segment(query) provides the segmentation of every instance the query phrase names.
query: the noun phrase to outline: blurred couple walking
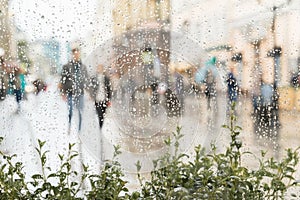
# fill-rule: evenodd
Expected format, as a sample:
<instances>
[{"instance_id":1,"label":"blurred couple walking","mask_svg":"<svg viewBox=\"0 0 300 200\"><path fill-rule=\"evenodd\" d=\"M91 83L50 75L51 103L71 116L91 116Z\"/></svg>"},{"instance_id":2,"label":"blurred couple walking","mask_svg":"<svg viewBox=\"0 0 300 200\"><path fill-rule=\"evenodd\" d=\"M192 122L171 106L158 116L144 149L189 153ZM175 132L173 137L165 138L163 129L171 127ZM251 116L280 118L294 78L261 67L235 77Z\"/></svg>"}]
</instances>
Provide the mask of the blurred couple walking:
<instances>
[{"instance_id":1,"label":"blurred couple walking","mask_svg":"<svg viewBox=\"0 0 300 200\"><path fill-rule=\"evenodd\" d=\"M81 58L80 50L77 46L71 49L71 58L69 62L62 67L61 78L59 84L59 88L64 100L67 101L68 109L68 133L70 133L71 125L71 120L72 122L74 108L78 109L79 117L78 132L81 132L82 128L82 115L84 104L84 95L86 91L87 91L93 100L95 105L95 109L98 116L100 130L101 128L102 130L106 109L109 104L111 96L111 86L110 81L108 77L105 72L103 65L98 65L95 75L90 77L88 74L87 67L82 63Z\"/></svg>"}]
</instances>

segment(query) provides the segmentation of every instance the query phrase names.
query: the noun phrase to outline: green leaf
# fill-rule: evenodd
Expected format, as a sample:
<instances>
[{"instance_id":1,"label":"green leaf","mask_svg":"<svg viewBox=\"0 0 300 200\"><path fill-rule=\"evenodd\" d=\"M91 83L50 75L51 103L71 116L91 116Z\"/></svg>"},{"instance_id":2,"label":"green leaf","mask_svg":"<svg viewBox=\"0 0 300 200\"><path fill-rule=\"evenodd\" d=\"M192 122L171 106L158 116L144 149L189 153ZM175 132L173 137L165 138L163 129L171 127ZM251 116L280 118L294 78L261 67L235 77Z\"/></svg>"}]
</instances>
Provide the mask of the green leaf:
<instances>
[{"instance_id":1,"label":"green leaf","mask_svg":"<svg viewBox=\"0 0 300 200\"><path fill-rule=\"evenodd\" d=\"M72 149L75 145L75 143L71 143L73 144L69 143L69 151L72 150Z\"/></svg>"},{"instance_id":2,"label":"green leaf","mask_svg":"<svg viewBox=\"0 0 300 200\"><path fill-rule=\"evenodd\" d=\"M47 177L47 178L51 178L59 176L55 173L51 173L53 174L49 174Z\"/></svg>"},{"instance_id":3,"label":"green leaf","mask_svg":"<svg viewBox=\"0 0 300 200\"><path fill-rule=\"evenodd\" d=\"M222 125L222 128L229 128L229 126L227 125Z\"/></svg>"},{"instance_id":4,"label":"green leaf","mask_svg":"<svg viewBox=\"0 0 300 200\"><path fill-rule=\"evenodd\" d=\"M164 141L167 146L169 146L171 145L171 138L169 137L165 140Z\"/></svg>"},{"instance_id":5,"label":"green leaf","mask_svg":"<svg viewBox=\"0 0 300 200\"><path fill-rule=\"evenodd\" d=\"M40 148L39 150L36 146L35 149L38 153L39 154L41 154Z\"/></svg>"},{"instance_id":6,"label":"green leaf","mask_svg":"<svg viewBox=\"0 0 300 200\"><path fill-rule=\"evenodd\" d=\"M33 179L43 179L42 175L40 174L35 174L31 176Z\"/></svg>"},{"instance_id":7,"label":"green leaf","mask_svg":"<svg viewBox=\"0 0 300 200\"><path fill-rule=\"evenodd\" d=\"M44 145L45 145L46 141L42 141L38 139L38 143L41 150Z\"/></svg>"},{"instance_id":8,"label":"green leaf","mask_svg":"<svg viewBox=\"0 0 300 200\"><path fill-rule=\"evenodd\" d=\"M71 182L70 186L73 187L78 185L78 183L76 182Z\"/></svg>"},{"instance_id":9,"label":"green leaf","mask_svg":"<svg viewBox=\"0 0 300 200\"><path fill-rule=\"evenodd\" d=\"M64 155L60 154L58 154L60 161L63 161L64 157Z\"/></svg>"},{"instance_id":10,"label":"green leaf","mask_svg":"<svg viewBox=\"0 0 300 200\"><path fill-rule=\"evenodd\" d=\"M76 154L74 154L70 156L70 160L71 160L79 155L77 152Z\"/></svg>"},{"instance_id":11,"label":"green leaf","mask_svg":"<svg viewBox=\"0 0 300 200\"><path fill-rule=\"evenodd\" d=\"M297 195L295 193L291 193L292 198L293 197L297 197Z\"/></svg>"},{"instance_id":12,"label":"green leaf","mask_svg":"<svg viewBox=\"0 0 300 200\"><path fill-rule=\"evenodd\" d=\"M137 169L138 173L141 169L141 164L139 160L138 160L135 165Z\"/></svg>"}]
</instances>

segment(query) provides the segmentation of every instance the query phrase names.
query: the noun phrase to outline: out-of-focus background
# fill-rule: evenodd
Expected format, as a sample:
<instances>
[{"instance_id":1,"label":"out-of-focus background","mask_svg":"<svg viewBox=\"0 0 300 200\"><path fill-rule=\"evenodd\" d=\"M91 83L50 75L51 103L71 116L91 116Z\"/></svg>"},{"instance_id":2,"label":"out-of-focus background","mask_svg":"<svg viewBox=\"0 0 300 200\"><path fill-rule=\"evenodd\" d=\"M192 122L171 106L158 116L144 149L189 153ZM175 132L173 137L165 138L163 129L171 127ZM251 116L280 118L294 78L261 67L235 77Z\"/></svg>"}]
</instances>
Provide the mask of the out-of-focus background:
<instances>
[{"instance_id":1,"label":"out-of-focus background","mask_svg":"<svg viewBox=\"0 0 300 200\"><path fill-rule=\"evenodd\" d=\"M138 160L144 161L145 173L152 169L149 163L164 151L163 142L167 130L174 130L175 125L182 125L185 136L182 142L182 151L190 152L197 143L209 146L210 142L215 141L220 144L227 144L229 138L220 126L229 120L228 114L229 110L228 101L235 101L239 125L243 127L241 138L246 147L256 151L261 148L268 148L278 159L287 147L299 147L300 115L300 0L190 0L186 1L164 0L84 0L78 1L62 0L0 0L0 51L1 63L1 99L0 104L1 110L0 135L6 138L1 147L4 151L24 154L24 162L28 164L33 160L35 141L39 138L44 138L55 153L59 145L65 145L78 136L83 145L83 151L90 162L97 162L110 157L115 144L121 144L124 152L121 162L129 174L134 172L134 162ZM104 64L112 81L113 97L104 122L104 128L100 131L92 100L86 94L83 118L83 131L78 135L77 121L72 122L71 135L67 136L67 106L60 96L58 85L63 65L71 59L70 51L75 47L80 48L82 62L86 64L90 75L95 74L97 65ZM151 86L153 80L164 83L178 101L181 109L180 114L175 117L170 117L168 108L161 104L151 105L156 89L148 90L143 89ZM4 86L12 81L11 76L17 68L22 75L24 97L21 102L15 100L13 89L16 85ZM230 93L231 86L227 80L229 76L233 76L238 89ZM213 92L207 92L209 71L213 77ZM132 108L132 99L136 92L140 93ZM27 170L40 169L36 166ZM250 158L248 164L252 164Z\"/></svg>"}]
</instances>

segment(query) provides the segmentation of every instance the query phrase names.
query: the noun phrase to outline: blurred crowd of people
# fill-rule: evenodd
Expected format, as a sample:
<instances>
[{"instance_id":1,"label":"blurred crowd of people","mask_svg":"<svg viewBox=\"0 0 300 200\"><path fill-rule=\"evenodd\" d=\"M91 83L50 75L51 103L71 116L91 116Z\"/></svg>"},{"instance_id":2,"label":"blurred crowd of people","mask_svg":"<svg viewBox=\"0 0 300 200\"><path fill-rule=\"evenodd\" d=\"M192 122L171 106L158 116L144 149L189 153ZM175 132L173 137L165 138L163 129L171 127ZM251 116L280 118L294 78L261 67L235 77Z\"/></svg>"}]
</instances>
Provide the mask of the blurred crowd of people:
<instances>
[{"instance_id":1,"label":"blurred crowd of people","mask_svg":"<svg viewBox=\"0 0 300 200\"><path fill-rule=\"evenodd\" d=\"M262 136L278 137L279 133L280 124L279 117L278 92L274 85L269 83L265 82L259 74L255 74L254 76L257 80L254 82L252 87L248 94L250 94L250 98L252 98L252 105L253 109L251 113L254 125L254 133ZM216 85L219 80L220 82L220 69L218 69L216 57L213 57L207 61L204 66L198 68L195 74L195 83L201 86L207 99L207 110L211 109L216 108L216 100L218 95L218 91ZM228 70L225 75L226 88L227 92L227 116L232 114L237 115L236 106L240 96L244 92L238 82L238 75L234 66L228 66ZM293 79L293 83L298 84L298 77Z\"/></svg>"},{"instance_id":2,"label":"blurred crowd of people","mask_svg":"<svg viewBox=\"0 0 300 200\"><path fill-rule=\"evenodd\" d=\"M0 100L4 100L5 99L7 95L14 95L17 103L18 105L17 113L20 112L20 102L24 99L26 99L26 92L28 92L28 88L26 88L29 84L26 78L29 72L27 68L23 65L16 59L10 58L6 58L5 56L5 52L1 47L0 49ZM38 79L37 79L29 83L33 85L32 93L33 91L36 95L37 94L41 91L46 90L46 85L42 80Z\"/></svg>"},{"instance_id":3,"label":"blurred crowd of people","mask_svg":"<svg viewBox=\"0 0 300 200\"><path fill-rule=\"evenodd\" d=\"M144 85L138 85L134 82L136 77L128 72L128 76L127 85L132 84L125 89L128 93L131 87L131 105L137 105L137 98L135 95L142 92L151 94L151 104L163 103L168 117L177 117L183 115L185 110L185 97L187 96L186 87L198 87L207 99L207 110L215 109L216 105L217 93L217 82L220 81L220 76L216 57L212 57L206 61L205 66L199 66L192 74L192 81L186 85L185 75L179 70L174 70L172 77L173 87L169 83L159 79L161 71L159 57L154 55L151 48L146 48L141 54L143 64L141 68L144 80ZM79 119L78 130L81 131L83 104L85 91L87 91L94 104L96 113L98 117L100 130L102 129L107 108L111 105L111 100L117 91L115 79L120 79L120 74L112 74L106 70L109 68L100 63L95 68L95 74L89 76L87 68L82 62L80 48L76 47L71 49L71 58L62 68L60 81L58 86L63 98L67 102L68 108L68 120L70 129L73 116L73 110L77 108L79 115ZM6 60L4 51L0 48L0 99L4 100L7 95L14 95L18 106L18 113L20 110L20 102L26 98L26 87L29 83L26 80L26 76L29 72L28 69L22 67L17 61L12 59ZM261 118L261 110L268 110L268 108L262 108L262 106L268 106L272 105L274 91L266 84L262 83L257 94L253 92L253 113L257 115L257 119ZM231 106L237 102L241 93L241 89L237 79L237 75L233 66L229 66L225 79L225 83L227 87L227 92L228 112L231 108ZM42 79L36 79L30 83L34 88L34 93L37 94L47 89L47 85Z\"/></svg>"}]
</instances>

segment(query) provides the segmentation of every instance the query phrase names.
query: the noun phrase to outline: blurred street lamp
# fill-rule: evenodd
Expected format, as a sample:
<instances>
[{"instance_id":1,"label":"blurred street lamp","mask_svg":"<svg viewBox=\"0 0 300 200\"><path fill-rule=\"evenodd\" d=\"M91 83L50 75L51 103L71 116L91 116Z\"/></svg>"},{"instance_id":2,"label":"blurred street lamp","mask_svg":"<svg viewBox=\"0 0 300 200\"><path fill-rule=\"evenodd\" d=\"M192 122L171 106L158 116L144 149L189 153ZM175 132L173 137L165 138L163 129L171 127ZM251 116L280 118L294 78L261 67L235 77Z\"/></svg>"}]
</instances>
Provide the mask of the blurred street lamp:
<instances>
[{"instance_id":1,"label":"blurred street lamp","mask_svg":"<svg viewBox=\"0 0 300 200\"><path fill-rule=\"evenodd\" d=\"M273 57L274 59L274 89L277 89L279 80L280 63L280 61L281 51L282 51L281 47L277 46L276 45L273 49L269 50L267 55L269 56L267 57Z\"/></svg>"},{"instance_id":2,"label":"blurred street lamp","mask_svg":"<svg viewBox=\"0 0 300 200\"><path fill-rule=\"evenodd\" d=\"M267 54L268 57L273 57L274 59L274 92L275 92L278 86L279 77L280 65L281 47L277 45L276 32L275 28L276 24L277 14L277 10L285 5L286 4L282 4L279 6L273 6L272 11L273 12L272 23L271 28L273 40L273 45L274 45L273 49L269 50Z\"/></svg>"},{"instance_id":3,"label":"blurred street lamp","mask_svg":"<svg viewBox=\"0 0 300 200\"><path fill-rule=\"evenodd\" d=\"M272 18L271 31L273 39L273 49L269 50L267 54L268 57L273 57L274 59L274 72L273 93L273 99L271 116L272 120L272 126L276 132L275 131L275 135L280 125L279 120L279 98L278 87L280 68L280 58L282 51L281 47L277 45L276 32L276 25L277 15L277 11L290 3L290 0L288 0L288 1L278 6L273 6L272 9L273 16Z\"/></svg>"}]
</instances>

